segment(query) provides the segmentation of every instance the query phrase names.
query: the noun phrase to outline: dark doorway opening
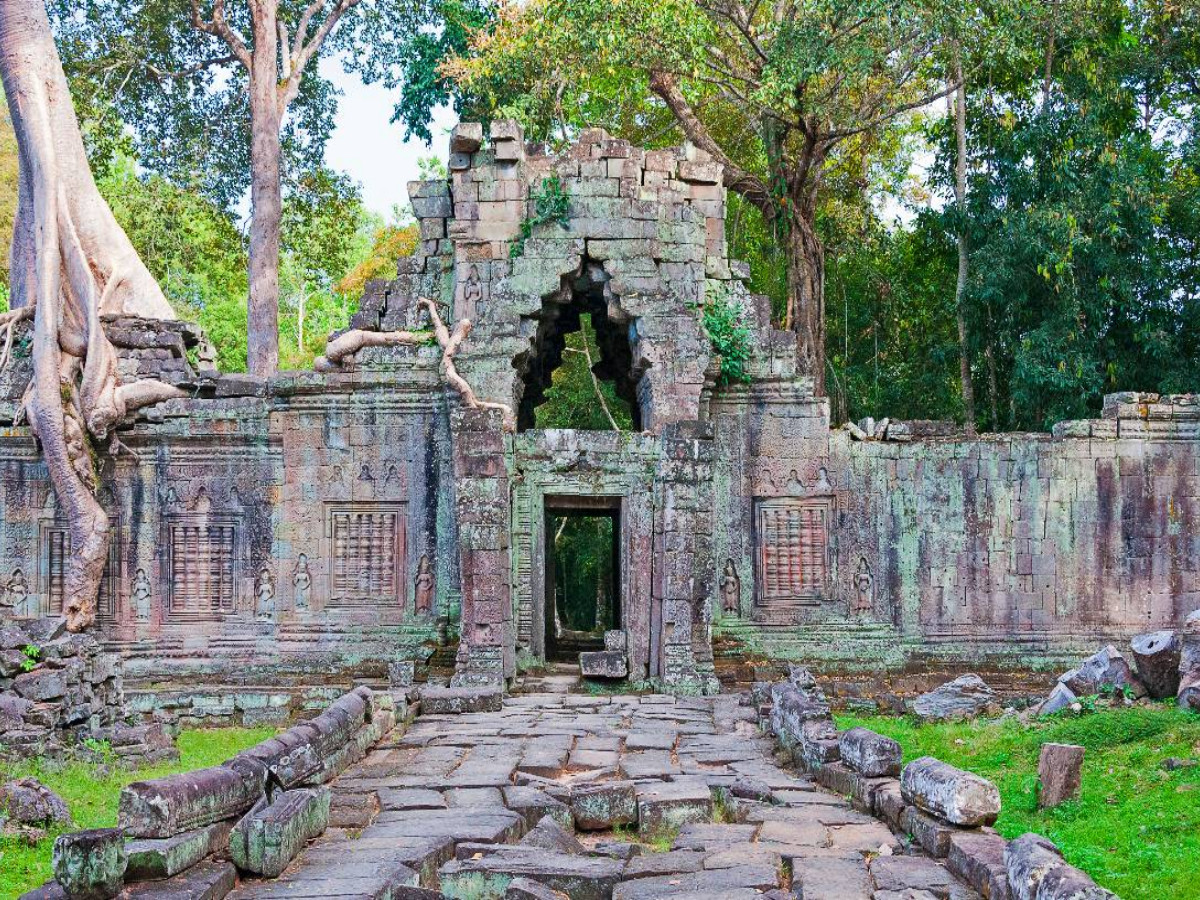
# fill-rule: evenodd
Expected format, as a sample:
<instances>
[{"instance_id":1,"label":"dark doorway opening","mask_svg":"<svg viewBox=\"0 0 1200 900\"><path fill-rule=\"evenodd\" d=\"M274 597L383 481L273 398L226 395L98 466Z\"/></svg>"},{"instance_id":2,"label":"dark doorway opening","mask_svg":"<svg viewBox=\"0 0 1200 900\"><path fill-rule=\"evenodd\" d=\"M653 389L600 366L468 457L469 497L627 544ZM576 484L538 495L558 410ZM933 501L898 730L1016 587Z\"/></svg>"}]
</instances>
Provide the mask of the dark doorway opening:
<instances>
[{"instance_id":1,"label":"dark doorway opening","mask_svg":"<svg viewBox=\"0 0 1200 900\"><path fill-rule=\"evenodd\" d=\"M580 652L604 649L604 632L621 628L620 516L618 500L615 506L605 498L577 498L568 506L547 503L545 517L546 536L545 567L545 651L547 661L576 661Z\"/></svg>"}]
</instances>

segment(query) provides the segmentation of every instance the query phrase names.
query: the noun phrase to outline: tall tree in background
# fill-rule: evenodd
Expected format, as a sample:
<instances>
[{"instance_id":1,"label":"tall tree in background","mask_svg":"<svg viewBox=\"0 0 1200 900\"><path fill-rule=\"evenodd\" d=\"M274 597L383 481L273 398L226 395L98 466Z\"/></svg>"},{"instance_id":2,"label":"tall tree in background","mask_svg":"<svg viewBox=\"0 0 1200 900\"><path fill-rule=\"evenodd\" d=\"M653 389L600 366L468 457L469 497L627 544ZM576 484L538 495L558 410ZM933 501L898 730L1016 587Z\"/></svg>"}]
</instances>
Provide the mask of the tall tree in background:
<instances>
[{"instance_id":1,"label":"tall tree in background","mask_svg":"<svg viewBox=\"0 0 1200 900\"><path fill-rule=\"evenodd\" d=\"M99 107L111 104L120 119L134 128L141 163L182 183L199 182L228 209L234 207L249 186L251 213L249 251L248 370L257 375L271 375L278 366L279 273L285 165L289 157L300 167L319 169L336 104L336 91L316 70L321 55L338 50L364 54L400 52L398 46L375 46L373 40L385 26L393 36L415 30L412 4L383 0L361 5L358 0L232 0L55 0L55 24L72 79L85 84Z\"/></svg>"},{"instance_id":2,"label":"tall tree in background","mask_svg":"<svg viewBox=\"0 0 1200 900\"><path fill-rule=\"evenodd\" d=\"M120 314L169 319L171 308L98 191L92 177L64 73L56 51L43 0L8 0L0 5L0 71L16 137L19 160L18 200L10 259L11 311L0 317L1 367L7 362L14 328L22 321L33 318L33 380L25 405L33 432L39 440L58 501L67 518L72 552L67 568L64 611L69 629L79 632L91 625L109 541L108 518L95 496L99 476L90 445L101 440L135 407L182 393L174 387L150 380L118 386L115 350L100 325L100 314Z\"/></svg>"},{"instance_id":3,"label":"tall tree in background","mask_svg":"<svg viewBox=\"0 0 1200 900\"><path fill-rule=\"evenodd\" d=\"M667 109L683 134L724 166L726 186L755 206L769 223L777 226L787 251L788 299L784 326L796 330L802 367L825 393L825 251L816 227L819 192L830 161L846 143L867 135L953 91L939 57L948 35L969 39L987 20L958 3L875 0L781 0L775 3L735 0L533 0L505 8L496 26L478 39L470 54L447 67L468 89L485 94L493 84L507 97L521 84L525 92L554 100L540 105L566 116L583 97L628 91L629 80L643 84Z\"/></svg>"}]
</instances>

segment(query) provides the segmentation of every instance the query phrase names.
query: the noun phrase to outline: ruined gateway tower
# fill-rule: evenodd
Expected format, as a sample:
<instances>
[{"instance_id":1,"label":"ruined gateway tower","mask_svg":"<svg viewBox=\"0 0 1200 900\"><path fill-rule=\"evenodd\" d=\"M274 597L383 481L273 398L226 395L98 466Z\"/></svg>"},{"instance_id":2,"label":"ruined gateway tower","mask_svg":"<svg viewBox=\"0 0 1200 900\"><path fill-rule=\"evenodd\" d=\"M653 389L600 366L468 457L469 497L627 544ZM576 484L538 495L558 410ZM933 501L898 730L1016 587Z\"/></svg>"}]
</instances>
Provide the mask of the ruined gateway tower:
<instances>
[{"instance_id":1,"label":"ruined gateway tower","mask_svg":"<svg viewBox=\"0 0 1200 900\"><path fill-rule=\"evenodd\" d=\"M746 291L746 267L727 258L721 168L695 147L645 152L592 129L559 156L535 153L511 123L495 123L486 142L479 126L461 125L452 136L449 178L409 185L422 242L393 279L370 284L351 327L379 331L429 328L417 298L433 299L448 323L467 317L475 324L455 363L481 398L511 407L517 423L510 434L497 410L468 408L443 380L438 346L364 348L331 371L283 374L269 381L202 373L187 355L201 338L183 324L106 323L121 353L123 377L167 376L195 394L142 411L106 470L102 498L113 525L112 551L101 594L100 634L125 659L126 692L164 716L276 721L326 684L382 677L389 662L423 657L459 637L458 679L495 682L515 675L517 659L543 659L547 635L546 523L552 514L602 510L615 521L616 614L624 633L629 677L656 680L678 691L714 688L713 629L757 651L877 672L922 660L927 666L1056 664L1103 641L1177 623L1200 604L1200 406L1193 396L1113 395L1101 419L1060 424L1051 435L1010 434L973 438L925 423L892 423L870 435L830 429L828 405L796 371L794 335L771 327L768 303ZM66 531L29 429L12 423L29 371L26 357L0 376L0 450L4 514L0 529L0 615L27 619L61 610ZM533 414L581 314L591 314L602 355L595 367L635 409L636 431L538 431ZM706 303L735 304L754 333L749 383L716 388L718 366L700 314ZM566 217L522 232L537 194L556 176L567 196Z\"/></svg>"}]
</instances>

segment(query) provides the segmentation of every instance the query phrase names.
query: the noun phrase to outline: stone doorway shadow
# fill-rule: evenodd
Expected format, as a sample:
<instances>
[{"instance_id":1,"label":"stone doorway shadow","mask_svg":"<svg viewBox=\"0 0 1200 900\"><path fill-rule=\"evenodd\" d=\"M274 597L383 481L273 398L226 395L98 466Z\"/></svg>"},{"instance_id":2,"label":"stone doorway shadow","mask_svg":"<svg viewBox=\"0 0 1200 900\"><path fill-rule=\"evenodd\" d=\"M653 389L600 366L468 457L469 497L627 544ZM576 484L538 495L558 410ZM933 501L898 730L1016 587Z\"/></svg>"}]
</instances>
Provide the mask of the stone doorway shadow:
<instances>
[{"instance_id":1,"label":"stone doorway shadow","mask_svg":"<svg viewBox=\"0 0 1200 900\"><path fill-rule=\"evenodd\" d=\"M622 569L621 498L617 496L546 497L544 512L544 574L542 599L545 655L547 662L577 662L581 652L604 649L604 632L622 628Z\"/></svg>"}]
</instances>

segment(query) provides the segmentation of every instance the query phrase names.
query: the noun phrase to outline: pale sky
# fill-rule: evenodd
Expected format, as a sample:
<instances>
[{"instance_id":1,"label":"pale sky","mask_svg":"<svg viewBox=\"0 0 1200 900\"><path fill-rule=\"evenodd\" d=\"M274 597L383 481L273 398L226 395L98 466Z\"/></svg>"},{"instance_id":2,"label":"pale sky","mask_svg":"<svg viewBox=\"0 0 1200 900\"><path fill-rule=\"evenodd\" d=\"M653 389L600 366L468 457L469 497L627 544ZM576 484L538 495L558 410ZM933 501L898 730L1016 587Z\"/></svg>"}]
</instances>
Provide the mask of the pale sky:
<instances>
[{"instance_id":1,"label":"pale sky","mask_svg":"<svg viewBox=\"0 0 1200 900\"><path fill-rule=\"evenodd\" d=\"M326 147L326 161L333 169L345 172L362 186L364 203L371 210L386 217L390 215L393 204L408 204L407 182L418 177L418 157L435 155L445 163L448 153L449 132L455 123L454 111L443 107L437 111L431 129L433 144L427 148L418 138L405 143L403 126L390 121L396 99L395 93L378 85L364 86L356 76L344 73L336 59L329 58L321 60L321 72L344 92L339 99L334 131Z\"/></svg>"}]
</instances>

